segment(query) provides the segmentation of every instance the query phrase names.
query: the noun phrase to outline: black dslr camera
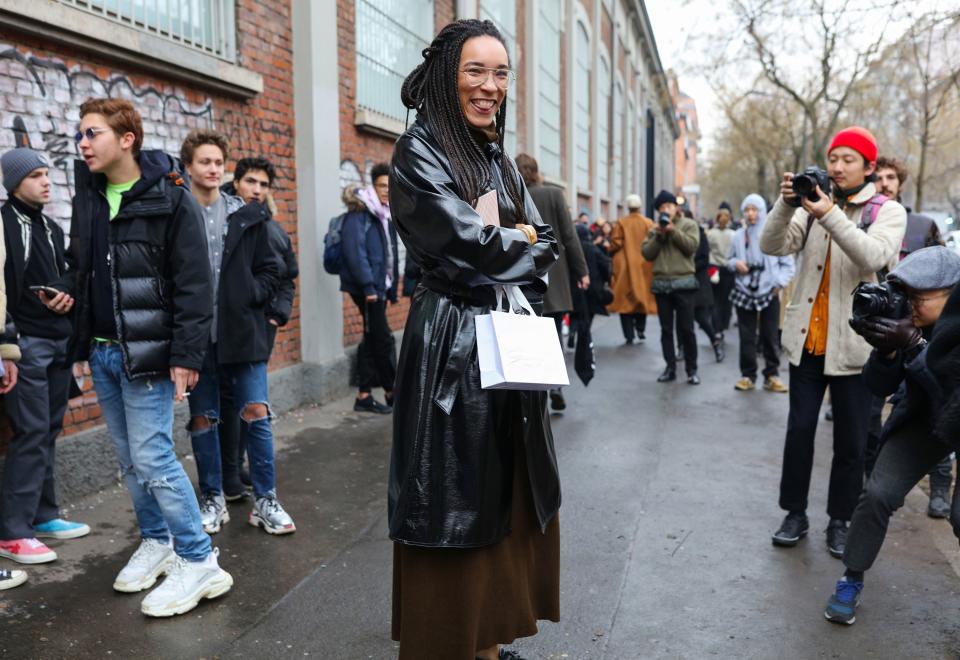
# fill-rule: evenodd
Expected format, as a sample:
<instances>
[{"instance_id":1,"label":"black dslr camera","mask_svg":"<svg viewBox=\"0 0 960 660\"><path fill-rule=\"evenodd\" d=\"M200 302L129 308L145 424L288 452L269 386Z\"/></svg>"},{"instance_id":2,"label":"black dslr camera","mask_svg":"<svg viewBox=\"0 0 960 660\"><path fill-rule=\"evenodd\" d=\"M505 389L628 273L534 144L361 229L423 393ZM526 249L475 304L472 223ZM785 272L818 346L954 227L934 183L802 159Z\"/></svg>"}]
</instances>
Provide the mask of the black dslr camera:
<instances>
[{"instance_id":1,"label":"black dslr camera","mask_svg":"<svg viewBox=\"0 0 960 660\"><path fill-rule=\"evenodd\" d=\"M890 319L902 319L909 315L910 311L909 298L901 290L887 282L881 283L871 283L863 282L857 286L853 293L852 317L850 321L851 327L858 332L865 320L871 317L880 317Z\"/></svg>"},{"instance_id":2,"label":"black dslr camera","mask_svg":"<svg viewBox=\"0 0 960 660\"><path fill-rule=\"evenodd\" d=\"M811 201L817 201L819 198L816 191L818 185L825 195L830 196L832 188L831 180L827 172L815 166L809 166L801 173L795 174L792 181L794 192L798 195L795 201L792 205L798 207L801 205L801 198L806 198Z\"/></svg>"},{"instance_id":3,"label":"black dslr camera","mask_svg":"<svg viewBox=\"0 0 960 660\"><path fill-rule=\"evenodd\" d=\"M658 217L658 223L660 227L665 228L670 225L670 215L666 213L660 213Z\"/></svg>"}]
</instances>

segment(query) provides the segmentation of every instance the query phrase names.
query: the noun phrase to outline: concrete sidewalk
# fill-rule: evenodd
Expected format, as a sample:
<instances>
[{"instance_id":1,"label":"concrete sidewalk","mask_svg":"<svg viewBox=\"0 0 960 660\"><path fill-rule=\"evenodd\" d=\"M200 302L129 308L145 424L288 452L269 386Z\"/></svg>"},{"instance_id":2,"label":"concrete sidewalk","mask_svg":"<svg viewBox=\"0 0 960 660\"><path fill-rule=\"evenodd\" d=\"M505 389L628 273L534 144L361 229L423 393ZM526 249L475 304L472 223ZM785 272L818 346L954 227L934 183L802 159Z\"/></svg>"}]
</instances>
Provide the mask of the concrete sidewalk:
<instances>
[{"instance_id":1,"label":"concrete sidewalk","mask_svg":"<svg viewBox=\"0 0 960 660\"><path fill-rule=\"evenodd\" d=\"M894 519L879 562L868 575L863 605L853 628L828 624L821 612L843 565L827 554L823 534L832 427L822 422L811 494L811 535L795 549L774 548L769 541L781 518L776 501L788 397L764 392L736 393L732 386L738 375L735 345L724 365L714 364L708 348L701 345L701 387L653 382L662 368L656 323L651 321L646 345L623 347L616 318L596 324L598 374L588 389L576 382L567 389L568 410L552 416L563 485L561 623L543 623L540 634L512 646L528 658L614 659L665 658L956 658L960 649L958 551L949 524L925 517L925 497L917 488ZM290 537L273 538L245 523L249 505L231 506L232 521L215 538L223 565L237 580L232 593L173 620L148 620L139 613L140 596L113 593L111 580L135 547L135 528L126 493L119 487L79 502L69 515L91 523L95 532L86 539L54 544L62 559L52 565L30 568L31 582L0 597L0 655L35 658L395 658L396 646L389 638L392 545L386 536L386 488L391 418L355 415L347 398L325 408L300 410L277 421L279 494L300 528Z\"/></svg>"}]
</instances>

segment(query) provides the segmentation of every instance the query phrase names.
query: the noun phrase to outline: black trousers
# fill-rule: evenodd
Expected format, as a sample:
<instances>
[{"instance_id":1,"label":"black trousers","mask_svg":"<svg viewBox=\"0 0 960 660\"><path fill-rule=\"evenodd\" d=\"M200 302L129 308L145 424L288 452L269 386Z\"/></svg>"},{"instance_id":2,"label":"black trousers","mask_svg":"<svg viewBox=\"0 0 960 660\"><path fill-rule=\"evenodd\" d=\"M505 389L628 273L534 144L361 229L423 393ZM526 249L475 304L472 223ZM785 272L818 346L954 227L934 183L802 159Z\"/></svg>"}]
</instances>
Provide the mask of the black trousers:
<instances>
[{"instance_id":1,"label":"black trousers","mask_svg":"<svg viewBox=\"0 0 960 660\"><path fill-rule=\"evenodd\" d=\"M661 327L661 344L664 360L669 368L675 369L677 360L674 343L674 327L676 327L677 338L684 351L685 366L688 376L697 372L697 347L694 330L694 314L696 290L689 291L674 291L667 294L655 294L658 310L658 315Z\"/></svg>"},{"instance_id":2,"label":"black trousers","mask_svg":"<svg viewBox=\"0 0 960 660\"><path fill-rule=\"evenodd\" d=\"M386 317L386 300L367 301L363 295L350 294L363 317L364 336L358 348L358 370L359 392L368 394L376 385L388 392L392 392L396 378L395 348L393 335Z\"/></svg>"},{"instance_id":3,"label":"black trousers","mask_svg":"<svg viewBox=\"0 0 960 660\"><path fill-rule=\"evenodd\" d=\"M882 423L882 414L886 401L886 397L874 397L871 406L871 413L865 458L865 477L869 479L882 447L881 439ZM953 477L953 459L948 455L933 468L929 471L929 481L931 491L949 492Z\"/></svg>"},{"instance_id":4,"label":"black trousers","mask_svg":"<svg viewBox=\"0 0 960 660\"><path fill-rule=\"evenodd\" d=\"M887 531L889 520L893 513L903 505L906 496L916 484L951 452L951 447L937 440L930 431L929 424L920 420L901 427L892 432L882 446L875 466L861 494L851 521L843 561L847 568L854 571L865 571L870 569L879 553ZM960 498L956 489L953 498L950 520L955 535L960 539Z\"/></svg>"},{"instance_id":5,"label":"black trousers","mask_svg":"<svg viewBox=\"0 0 960 660\"><path fill-rule=\"evenodd\" d=\"M834 415L833 430L833 456L829 483L827 512L831 519L850 520L862 488L864 457L872 396L860 375L833 377L824 375L824 359L805 352L799 366L790 366L790 405L784 449L779 504L782 509L789 511L805 511L808 505L808 496L813 463L815 438L820 409L826 389L829 385Z\"/></svg>"},{"instance_id":6,"label":"black trousers","mask_svg":"<svg viewBox=\"0 0 960 660\"><path fill-rule=\"evenodd\" d=\"M730 322L732 315L733 305L730 297L735 281L735 274L723 267L719 268L719 276L720 280L717 284L713 285L714 300L713 315L715 332L722 333L729 329Z\"/></svg>"},{"instance_id":7,"label":"black trousers","mask_svg":"<svg viewBox=\"0 0 960 660\"><path fill-rule=\"evenodd\" d=\"M56 438L61 434L68 398L71 370L63 365L67 358L67 339L52 339L23 336L19 339L22 357L18 365L18 383L5 397L5 409L14 433L6 454L2 486L0 490L0 539L9 540L34 537L34 525L58 518L59 512L56 495L54 471Z\"/></svg>"},{"instance_id":8,"label":"black trousers","mask_svg":"<svg viewBox=\"0 0 960 660\"><path fill-rule=\"evenodd\" d=\"M629 314L619 314L620 322L623 334L625 340L631 341L636 337L642 337L645 335L647 316L645 313L631 313Z\"/></svg>"},{"instance_id":9,"label":"black trousers","mask_svg":"<svg viewBox=\"0 0 960 660\"><path fill-rule=\"evenodd\" d=\"M758 373L757 347L759 342L765 362L764 377L773 377L779 374L780 359L778 354L780 301L775 297L765 309L759 311L737 307L740 362L741 375L755 381Z\"/></svg>"},{"instance_id":10,"label":"black trousers","mask_svg":"<svg viewBox=\"0 0 960 660\"><path fill-rule=\"evenodd\" d=\"M708 338L709 343L712 345L718 341L719 335L714 326L713 315L714 310L713 306L700 306L695 308L694 313L694 317L697 324Z\"/></svg>"}]
</instances>

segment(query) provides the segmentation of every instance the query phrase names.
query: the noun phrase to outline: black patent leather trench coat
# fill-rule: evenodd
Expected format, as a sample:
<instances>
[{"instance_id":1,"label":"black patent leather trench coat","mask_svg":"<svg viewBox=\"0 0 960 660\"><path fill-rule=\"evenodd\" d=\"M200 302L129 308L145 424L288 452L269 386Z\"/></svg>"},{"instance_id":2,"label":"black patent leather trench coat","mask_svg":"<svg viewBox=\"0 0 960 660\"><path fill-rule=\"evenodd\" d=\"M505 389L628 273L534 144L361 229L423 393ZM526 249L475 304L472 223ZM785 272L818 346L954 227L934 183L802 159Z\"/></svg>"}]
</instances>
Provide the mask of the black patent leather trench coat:
<instances>
[{"instance_id":1,"label":"black patent leather trench coat","mask_svg":"<svg viewBox=\"0 0 960 660\"><path fill-rule=\"evenodd\" d=\"M512 228L518 215L506 194L497 144L485 145L497 194L502 227L484 226L475 210L457 196L449 161L421 118L396 143L390 176L390 212L410 256L422 270L424 276L413 297L400 352L395 389L394 432L389 481L388 515L390 537L397 542L424 547L476 547L498 543L510 530L514 448L525 447L530 485L538 520L543 530L560 508L560 484L544 392L494 391L481 389L476 345L474 316L489 312L494 303L494 284L522 284L531 295L545 292L547 271L559 256L551 228L543 222L524 188L525 214L537 231L539 241L531 246L522 231ZM508 157L505 166L516 168Z\"/></svg>"}]
</instances>

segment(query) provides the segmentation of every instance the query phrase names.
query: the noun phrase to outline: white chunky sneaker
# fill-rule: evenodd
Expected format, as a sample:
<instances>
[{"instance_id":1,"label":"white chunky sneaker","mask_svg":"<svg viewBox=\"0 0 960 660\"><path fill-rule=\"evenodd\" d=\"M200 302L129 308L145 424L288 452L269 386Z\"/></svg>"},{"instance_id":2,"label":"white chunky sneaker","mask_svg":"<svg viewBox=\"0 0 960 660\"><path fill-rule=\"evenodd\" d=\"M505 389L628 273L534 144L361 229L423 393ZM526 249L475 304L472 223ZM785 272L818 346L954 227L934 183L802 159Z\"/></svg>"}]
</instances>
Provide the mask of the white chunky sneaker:
<instances>
[{"instance_id":1,"label":"white chunky sneaker","mask_svg":"<svg viewBox=\"0 0 960 660\"><path fill-rule=\"evenodd\" d=\"M197 562L188 561L179 556L175 557L173 564L162 584L145 597L141 604L141 612L145 615L153 617L168 617L185 613L195 608L203 598L212 599L222 595L229 591L234 583L231 575L219 567L217 560L218 551L214 550L205 560Z\"/></svg>"},{"instance_id":2,"label":"white chunky sneaker","mask_svg":"<svg viewBox=\"0 0 960 660\"><path fill-rule=\"evenodd\" d=\"M256 498L254 506L249 518L249 524L257 527L261 527L268 533L277 535L293 533L297 530L291 517L283 508L276 497L268 497Z\"/></svg>"},{"instance_id":3,"label":"white chunky sneaker","mask_svg":"<svg viewBox=\"0 0 960 660\"><path fill-rule=\"evenodd\" d=\"M230 521L230 517L226 505L226 500L222 494L206 494L201 497L200 504L201 521L204 532L212 535L218 533L221 529L222 525Z\"/></svg>"},{"instance_id":4,"label":"white chunky sneaker","mask_svg":"<svg viewBox=\"0 0 960 660\"><path fill-rule=\"evenodd\" d=\"M144 539L127 564L120 572L115 580L113 587L116 591L127 593L135 593L152 587L160 576L166 572L172 566L175 555L171 546L160 542L154 539Z\"/></svg>"},{"instance_id":5,"label":"white chunky sneaker","mask_svg":"<svg viewBox=\"0 0 960 660\"><path fill-rule=\"evenodd\" d=\"M4 590L13 588L22 584L27 581L27 573L22 570L4 570L0 570L0 590Z\"/></svg>"}]
</instances>

